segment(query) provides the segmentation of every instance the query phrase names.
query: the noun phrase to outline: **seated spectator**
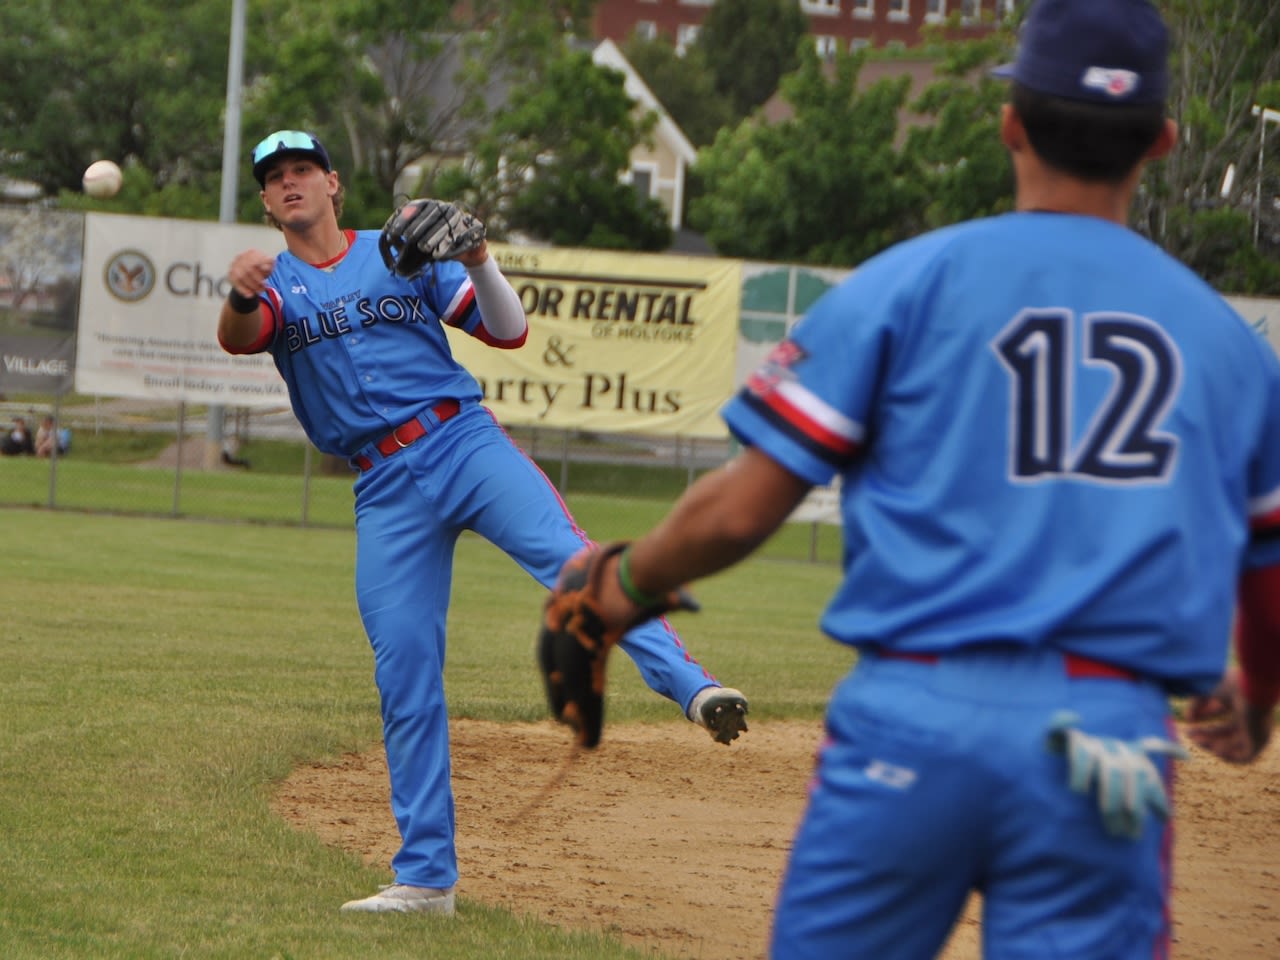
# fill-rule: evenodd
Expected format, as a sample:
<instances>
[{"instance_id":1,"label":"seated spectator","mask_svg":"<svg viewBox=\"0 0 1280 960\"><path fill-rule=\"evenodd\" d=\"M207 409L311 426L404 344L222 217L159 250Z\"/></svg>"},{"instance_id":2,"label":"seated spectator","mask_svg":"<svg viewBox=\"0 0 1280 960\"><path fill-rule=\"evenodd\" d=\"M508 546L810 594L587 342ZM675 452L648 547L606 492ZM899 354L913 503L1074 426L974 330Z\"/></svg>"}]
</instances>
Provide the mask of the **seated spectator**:
<instances>
[{"instance_id":1,"label":"seated spectator","mask_svg":"<svg viewBox=\"0 0 1280 960\"><path fill-rule=\"evenodd\" d=\"M61 441L61 432L56 428L53 416L45 416L36 432L35 441L35 454L40 457L51 457L55 452L61 454L66 452L66 448Z\"/></svg>"},{"instance_id":2,"label":"seated spectator","mask_svg":"<svg viewBox=\"0 0 1280 960\"><path fill-rule=\"evenodd\" d=\"M33 454L35 450L34 441L30 431L26 424L25 418L19 416L14 418L14 425L0 442L0 454L11 455Z\"/></svg>"}]
</instances>

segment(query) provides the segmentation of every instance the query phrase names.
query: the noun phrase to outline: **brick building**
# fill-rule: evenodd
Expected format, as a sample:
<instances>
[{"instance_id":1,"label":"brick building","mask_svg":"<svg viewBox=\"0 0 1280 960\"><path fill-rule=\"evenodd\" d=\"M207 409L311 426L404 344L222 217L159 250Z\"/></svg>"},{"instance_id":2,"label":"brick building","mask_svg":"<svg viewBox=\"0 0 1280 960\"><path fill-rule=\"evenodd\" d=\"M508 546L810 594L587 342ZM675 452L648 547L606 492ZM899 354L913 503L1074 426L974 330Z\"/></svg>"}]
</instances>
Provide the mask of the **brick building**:
<instances>
[{"instance_id":1,"label":"brick building","mask_svg":"<svg viewBox=\"0 0 1280 960\"><path fill-rule=\"evenodd\" d=\"M957 12L961 16L961 35L971 32L976 36L990 29L992 21L1007 16L1023 0L795 0L808 16L812 35L821 54L832 55L837 51L864 47L917 46L925 24L941 23ZM692 42L714 0L599 0L595 11L594 36L623 44L634 31L648 38L664 35L681 50Z\"/></svg>"}]
</instances>

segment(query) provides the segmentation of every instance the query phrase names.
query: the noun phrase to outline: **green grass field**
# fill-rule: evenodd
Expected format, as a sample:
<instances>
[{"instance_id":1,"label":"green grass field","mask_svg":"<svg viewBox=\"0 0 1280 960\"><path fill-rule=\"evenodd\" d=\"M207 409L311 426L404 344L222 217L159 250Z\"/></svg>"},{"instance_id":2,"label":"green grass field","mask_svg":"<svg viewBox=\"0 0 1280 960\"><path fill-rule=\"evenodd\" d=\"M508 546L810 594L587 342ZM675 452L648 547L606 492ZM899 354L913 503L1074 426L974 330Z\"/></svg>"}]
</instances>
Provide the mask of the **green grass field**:
<instances>
[{"instance_id":1,"label":"green grass field","mask_svg":"<svg viewBox=\"0 0 1280 960\"><path fill-rule=\"evenodd\" d=\"M342 916L335 907L389 879L387 874L286 825L268 809L273 787L299 763L369 748L381 741L371 658L353 602L349 480L318 498L334 514L334 527L213 522L30 509L0 509L0 594L6 619L0 638L0 957L13 958L466 958L649 958L610 940L536 924L466 899L464 885L457 918ZM705 612L678 622L697 655L727 680L751 693L753 718L816 718L851 656L819 635L815 621L838 578L833 540L823 540L821 564L796 561L810 550L809 528L788 529L762 555L697 587ZM532 638L542 590L501 553L477 537L465 537L458 546L446 677L452 715L506 721L544 718L541 686L532 664ZM596 496L569 498L579 520L600 540L634 534L658 519L667 503ZM628 659L611 666L610 723L670 722L671 705L645 689ZM264 504L297 491L272 487L279 479L231 474L227 504L251 493ZM134 467L87 477L86 489L124 483Z\"/></svg>"},{"instance_id":2,"label":"green grass field","mask_svg":"<svg viewBox=\"0 0 1280 960\"><path fill-rule=\"evenodd\" d=\"M0 506L51 507L62 510L316 526L350 529L353 519L352 473L322 474L319 454L313 451L310 477L304 473L304 448L301 444L262 440L246 444L242 452L254 466L248 470L179 470L147 464L173 440L164 434L111 431L76 438L71 454L55 463L32 457L0 457ZM633 535L653 523L689 483L688 470L674 466L581 462L572 462L566 472L565 493L582 525L597 539ZM834 564L840 556L840 532L835 526L789 525L766 548L765 555ZM537 457L540 466L554 483L562 482L559 461Z\"/></svg>"}]
</instances>

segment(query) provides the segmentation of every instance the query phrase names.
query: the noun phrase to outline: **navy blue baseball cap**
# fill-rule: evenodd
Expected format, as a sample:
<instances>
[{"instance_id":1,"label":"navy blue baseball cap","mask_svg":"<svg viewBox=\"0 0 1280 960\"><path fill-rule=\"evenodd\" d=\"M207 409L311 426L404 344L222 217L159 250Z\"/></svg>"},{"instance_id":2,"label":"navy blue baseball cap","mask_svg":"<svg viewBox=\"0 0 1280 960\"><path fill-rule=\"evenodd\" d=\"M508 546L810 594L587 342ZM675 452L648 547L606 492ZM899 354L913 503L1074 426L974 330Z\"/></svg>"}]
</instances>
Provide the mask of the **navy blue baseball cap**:
<instances>
[{"instance_id":1,"label":"navy blue baseball cap","mask_svg":"<svg viewBox=\"0 0 1280 960\"><path fill-rule=\"evenodd\" d=\"M265 186L265 176L270 165L277 159L286 155L306 155L316 162L327 172L332 172L332 164L325 148L316 136L309 132L293 130L281 130L271 134L258 143L252 152L253 174L261 186Z\"/></svg>"},{"instance_id":2,"label":"navy blue baseball cap","mask_svg":"<svg viewBox=\"0 0 1280 960\"><path fill-rule=\"evenodd\" d=\"M1055 97L1106 104L1164 104L1169 88L1169 34L1159 11L1150 0L1034 0L1020 31L1015 61L992 70L993 76L1011 79L1032 90Z\"/></svg>"}]
</instances>

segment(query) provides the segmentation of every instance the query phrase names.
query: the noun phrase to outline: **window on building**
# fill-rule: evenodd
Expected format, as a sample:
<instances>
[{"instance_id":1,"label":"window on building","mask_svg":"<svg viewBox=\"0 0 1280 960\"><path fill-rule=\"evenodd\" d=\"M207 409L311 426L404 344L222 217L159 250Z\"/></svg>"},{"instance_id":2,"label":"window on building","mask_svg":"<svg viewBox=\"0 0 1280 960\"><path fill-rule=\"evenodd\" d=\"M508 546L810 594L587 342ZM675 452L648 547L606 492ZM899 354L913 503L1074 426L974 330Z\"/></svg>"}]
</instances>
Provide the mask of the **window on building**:
<instances>
[{"instance_id":1,"label":"window on building","mask_svg":"<svg viewBox=\"0 0 1280 960\"><path fill-rule=\"evenodd\" d=\"M947 0L926 0L925 5L925 16L927 21L935 22L945 19L947 11Z\"/></svg>"},{"instance_id":2,"label":"window on building","mask_svg":"<svg viewBox=\"0 0 1280 960\"><path fill-rule=\"evenodd\" d=\"M859 19L870 19L874 18L875 12L875 0L851 0L853 17Z\"/></svg>"},{"instance_id":3,"label":"window on building","mask_svg":"<svg viewBox=\"0 0 1280 960\"><path fill-rule=\"evenodd\" d=\"M909 0L887 0L888 18L895 21L902 21L909 20L910 14L910 5Z\"/></svg>"},{"instance_id":4,"label":"window on building","mask_svg":"<svg viewBox=\"0 0 1280 960\"><path fill-rule=\"evenodd\" d=\"M981 4L980 0L960 0L960 8L963 22L973 23L979 21L981 17Z\"/></svg>"},{"instance_id":5,"label":"window on building","mask_svg":"<svg viewBox=\"0 0 1280 960\"><path fill-rule=\"evenodd\" d=\"M820 58L825 59L833 59L838 51L839 43L837 37L826 35L818 35L814 38L817 52Z\"/></svg>"},{"instance_id":6,"label":"window on building","mask_svg":"<svg viewBox=\"0 0 1280 960\"><path fill-rule=\"evenodd\" d=\"M871 47L871 42L869 38L861 37L853 38L850 42L850 52L856 52Z\"/></svg>"},{"instance_id":7,"label":"window on building","mask_svg":"<svg viewBox=\"0 0 1280 960\"><path fill-rule=\"evenodd\" d=\"M642 198L648 198L654 196L654 170L649 167L635 166L630 171L631 183L637 194Z\"/></svg>"},{"instance_id":8,"label":"window on building","mask_svg":"<svg viewBox=\"0 0 1280 960\"><path fill-rule=\"evenodd\" d=\"M634 29L634 33L638 38L647 41L655 40L658 34L656 22L652 21L641 20L636 22Z\"/></svg>"},{"instance_id":9,"label":"window on building","mask_svg":"<svg viewBox=\"0 0 1280 960\"><path fill-rule=\"evenodd\" d=\"M677 53L682 55L696 40L701 26L694 24L680 24L677 29L676 44L676 49Z\"/></svg>"},{"instance_id":10,"label":"window on building","mask_svg":"<svg viewBox=\"0 0 1280 960\"><path fill-rule=\"evenodd\" d=\"M840 0L800 0L800 6L803 12L810 14L821 15L839 15L841 6Z\"/></svg>"}]
</instances>

